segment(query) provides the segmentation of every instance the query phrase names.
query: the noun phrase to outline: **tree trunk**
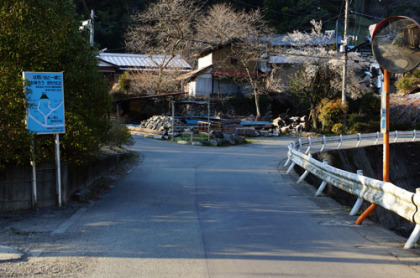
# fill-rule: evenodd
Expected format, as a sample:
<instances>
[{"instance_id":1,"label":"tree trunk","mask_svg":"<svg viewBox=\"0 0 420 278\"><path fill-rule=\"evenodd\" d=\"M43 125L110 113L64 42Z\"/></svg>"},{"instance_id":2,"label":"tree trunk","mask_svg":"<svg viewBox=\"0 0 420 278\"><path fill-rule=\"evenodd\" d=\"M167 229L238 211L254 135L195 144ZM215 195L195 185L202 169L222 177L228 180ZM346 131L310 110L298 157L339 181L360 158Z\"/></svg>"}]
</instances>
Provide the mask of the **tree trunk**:
<instances>
[{"instance_id":1,"label":"tree trunk","mask_svg":"<svg viewBox=\"0 0 420 278\"><path fill-rule=\"evenodd\" d=\"M259 100L258 91L254 89L254 97L256 109L256 120L259 120L261 117L260 109L259 104Z\"/></svg>"},{"instance_id":2,"label":"tree trunk","mask_svg":"<svg viewBox=\"0 0 420 278\"><path fill-rule=\"evenodd\" d=\"M316 111L315 107L311 107L310 111L309 118L311 118L312 122L312 126L316 131L317 127L317 118Z\"/></svg>"}]
</instances>

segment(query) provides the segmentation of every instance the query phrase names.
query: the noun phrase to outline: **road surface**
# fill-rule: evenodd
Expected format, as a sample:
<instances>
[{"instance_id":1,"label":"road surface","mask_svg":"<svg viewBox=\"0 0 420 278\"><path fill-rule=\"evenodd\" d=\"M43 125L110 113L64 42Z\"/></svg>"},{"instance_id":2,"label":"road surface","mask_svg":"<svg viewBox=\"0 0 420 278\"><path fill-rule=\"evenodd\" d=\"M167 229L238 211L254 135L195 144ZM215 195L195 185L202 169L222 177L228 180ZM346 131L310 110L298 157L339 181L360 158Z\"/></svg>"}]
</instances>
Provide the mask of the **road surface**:
<instances>
[{"instance_id":1,"label":"road surface","mask_svg":"<svg viewBox=\"0 0 420 278\"><path fill-rule=\"evenodd\" d=\"M101 199L93 204L82 208L46 235L38 236L44 240L24 248L28 255L24 261L3 266L3 273L11 273L9 267L14 267L14 274L27 273L32 267L38 274L33 277L194 277L324 277L420 277L420 254L418 250L403 250L404 239L368 221L361 226L353 225L355 218L347 215L348 211L327 197L312 197L316 189L304 183L296 184L297 174L286 175L283 165L286 159L287 145L291 139L269 139L255 141L251 144L228 147L209 147L187 146L135 136L136 144L131 148L141 154L142 160L132 171ZM2 277L2 267L0 263L0 273Z\"/></svg>"}]
</instances>

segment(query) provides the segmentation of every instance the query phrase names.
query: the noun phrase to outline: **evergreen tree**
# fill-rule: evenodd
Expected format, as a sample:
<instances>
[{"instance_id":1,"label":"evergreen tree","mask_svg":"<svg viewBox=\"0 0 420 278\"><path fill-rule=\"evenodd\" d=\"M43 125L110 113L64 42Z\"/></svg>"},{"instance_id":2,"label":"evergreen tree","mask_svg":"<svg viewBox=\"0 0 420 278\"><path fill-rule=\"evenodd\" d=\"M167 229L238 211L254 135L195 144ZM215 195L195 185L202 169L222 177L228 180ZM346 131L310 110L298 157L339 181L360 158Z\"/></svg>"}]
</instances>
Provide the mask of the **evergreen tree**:
<instances>
[{"instance_id":1,"label":"evergreen tree","mask_svg":"<svg viewBox=\"0 0 420 278\"><path fill-rule=\"evenodd\" d=\"M91 10L95 10L95 43L101 48L106 48L110 51L115 52L125 52L124 35L124 33L127 27L131 22L130 15L145 8L152 0L124 0L120 1L108 0L77 0L76 3L77 12L85 19L89 19Z\"/></svg>"},{"instance_id":2,"label":"evergreen tree","mask_svg":"<svg viewBox=\"0 0 420 278\"><path fill-rule=\"evenodd\" d=\"M99 149L100 144L105 140L109 127L108 120L103 117L109 111L110 101L103 79L97 72L97 63L95 50L89 46L89 34L79 31L80 22L72 2L67 0L45 0L15 1L2 1L0 5L0 137L0 168L12 164L29 164L30 135L25 126L26 99L24 94L22 76L22 71L53 72L64 72L64 90L66 126L66 133L61 137L63 159L82 162L93 152ZM38 154L40 158L53 158L52 136L37 136Z\"/></svg>"},{"instance_id":3,"label":"evergreen tree","mask_svg":"<svg viewBox=\"0 0 420 278\"><path fill-rule=\"evenodd\" d=\"M310 31L311 27L310 21L313 19L317 20L328 21L332 18L338 15L339 5L330 1L320 0L264 0L264 10L266 19L272 27L276 28L277 32L284 34L295 30L304 31Z\"/></svg>"}]
</instances>

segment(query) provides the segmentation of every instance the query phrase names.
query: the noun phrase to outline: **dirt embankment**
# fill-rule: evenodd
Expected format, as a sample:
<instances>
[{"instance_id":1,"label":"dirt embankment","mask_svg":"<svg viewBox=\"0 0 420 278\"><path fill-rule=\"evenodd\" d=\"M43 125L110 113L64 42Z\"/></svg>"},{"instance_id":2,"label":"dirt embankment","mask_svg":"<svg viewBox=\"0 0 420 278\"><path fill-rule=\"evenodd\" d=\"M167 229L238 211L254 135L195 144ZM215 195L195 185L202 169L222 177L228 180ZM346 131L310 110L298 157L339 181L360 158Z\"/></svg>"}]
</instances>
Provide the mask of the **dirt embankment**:
<instances>
[{"instance_id":1,"label":"dirt embankment","mask_svg":"<svg viewBox=\"0 0 420 278\"><path fill-rule=\"evenodd\" d=\"M325 158L328 159L328 163L333 166L354 173L358 170L363 170L365 176L377 179L382 181L383 161L383 149L382 145L354 149L340 150L335 150L319 154L314 154L314 158L321 161ZM413 192L420 187L420 142L415 143L396 143L390 145L390 181L394 184L408 191ZM394 213L379 207L371 214L371 219L396 232L408 238L415 225ZM324 193L330 196L346 206L352 207L357 198L332 186L325 189ZM318 187L320 183L314 176L310 176L307 181ZM363 203L362 210L366 209L370 205L367 201Z\"/></svg>"}]
</instances>

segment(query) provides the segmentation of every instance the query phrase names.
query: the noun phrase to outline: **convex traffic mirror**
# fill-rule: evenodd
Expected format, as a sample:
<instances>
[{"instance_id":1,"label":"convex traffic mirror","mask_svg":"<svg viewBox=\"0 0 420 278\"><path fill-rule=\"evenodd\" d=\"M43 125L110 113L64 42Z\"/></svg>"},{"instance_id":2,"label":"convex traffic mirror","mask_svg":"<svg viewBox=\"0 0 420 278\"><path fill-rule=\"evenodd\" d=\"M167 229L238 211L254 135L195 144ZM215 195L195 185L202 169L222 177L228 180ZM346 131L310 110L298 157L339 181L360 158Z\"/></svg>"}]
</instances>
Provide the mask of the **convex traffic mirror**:
<instances>
[{"instance_id":1,"label":"convex traffic mirror","mask_svg":"<svg viewBox=\"0 0 420 278\"><path fill-rule=\"evenodd\" d=\"M392 73L404 73L412 70L420 64L420 27L418 23L411 18L400 16L393 17L389 17L377 24L372 37L372 47L373 53L377 61L382 68Z\"/></svg>"}]
</instances>

